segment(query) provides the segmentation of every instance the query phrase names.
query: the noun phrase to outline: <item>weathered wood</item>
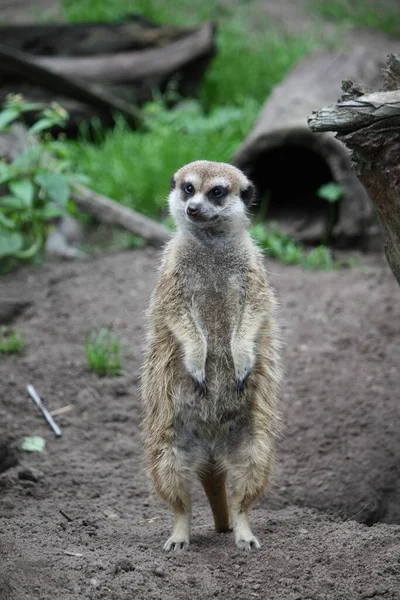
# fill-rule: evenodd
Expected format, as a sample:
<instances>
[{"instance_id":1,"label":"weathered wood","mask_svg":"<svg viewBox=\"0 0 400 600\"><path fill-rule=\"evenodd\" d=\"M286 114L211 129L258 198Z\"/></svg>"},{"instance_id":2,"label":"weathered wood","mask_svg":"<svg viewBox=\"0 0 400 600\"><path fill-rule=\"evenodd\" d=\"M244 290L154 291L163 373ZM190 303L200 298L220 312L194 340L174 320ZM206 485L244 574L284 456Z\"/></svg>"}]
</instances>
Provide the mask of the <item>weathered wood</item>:
<instances>
[{"instance_id":1,"label":"weathered wood","mask_svg":"<svg viewBox=\"0 0 400 600\"><path fill-rule=\"evenodd\" d=\"M147 240L155 246L162 246L170 237L171 233L166 227L108 198L93 191L78 183L73 183L72 197L77 206L83 211L97 218L101 222L119 226Z\"/></svg>"},{"instance_id":2,"label":"weathered wood","mask_svg":"<svg viewBox=\"0 0 400 600\"><path fill-rule=\"evenodd\" d=\"M207 53L213 44L213 29L210 24L206 24L186 38L174 42L165 47L135 52L120 52L112 54L103 54L95 56L63 57L33 57L32 61L54 73L61 74L66 77L83 79L87 81L104 81L115 83L140 80L145 78L153 80L160 79L177 71L198 57Z\"/></svg>"},{"instance_id":3,"label":"weathered wood","mask_svg":"<svg viewBox=\"0 0 400 600\"><path fill-rule=\"evenodd\" d=\"M322 108L313 114L309 121L310 128L315 132L332 131L342 132L353 131L382 121L389 118L400 114L400 90L393 91L370 93L350 99L344 100L339 104Z\"/></svg>"},{"instance_id":4,"label":"weathered wood","mask_svg":"<svg viewBox=\"0 0 400 600\"><path fill-rule=\"evenodd\" d=\"M0 44L0 70L4 72L9 72L20 75L23 79L42 86L58 94L63 94L89 104L104 113L112 119L115 112L122 113L130 124L137 125L141 120L141 112L135 107L133 107L118 99L109 97L104 93L55 73L50 71L35 63L30 56L24 53Z\"/></svg>"},{"instance_id":5,"label":"weathered wood","mask_svg":"<svg viewBox=\"0 0 400 600\"><path fill-rule=\"evenodd\" d=\"M280 85L276 86L262 109L252 130L232 158L233 163L247 172L255 181L261 195L272 190L272 198L269 209L277 221L287 222L289 232L301 241L316 241L330 233L334 239L356 240L363 235L373 214L373 209L365 189L352 170L348 150L327 130L315 135L308 128L307 117L315 108L336 102L342 78L355 77L364 81L368 87L378 87L382 81L381 70L385 63L387 53L358 45L350 52L339 52L317 51L298 63ZM344 195L334 207L316 196L316 188L330 180L340 184ZM335 209L334 222L330 210ZM277 175L283 169L285 175Z\"/></svg>"},{"instance_id":6,"label":"weathered wood","mask_svg":"<svg viewBox=\"0 0 400 600\"><path fill-rule=\"evenodd\" d=\"M78 25L54 24L7 27L0 27L0 43L7 56L0 55L0 104L10 91L21 94L31 101L52 101L56 99L63 106L68 104L70 118L65 130L70 136L78 133L81 122L91 120L93 116L99 116L104 127L113 123L115 114L122 113L134 127L141 119L140 112L134 108L153 98L154 90L165 91L172 80L176 83L176 91L181 96L190 96L196 93L210 59L216 54L215 29L211 22L192 27L157 25L143 18L133 15L127 23L93 23ZM26 123L31 124L37 115L26 112ZM60 77L57 84L52 74ZM27 69L28 61L35 69ZM14 57L20 59L17 65Z\"/></svg>"},{"instance_id":7,"label":"weathered wood","mask_svg":"<svg viewBox=\"0 0 400 600\"><path fill-rule=\"evenodd\" d=\"M196 31L197 27L185 27L166 24L158 25L139 15L130 15L123 22L109 23L89 23L75 24L59 23L8 25L0 26L0 39L3 44L33 55L52 56L84 56L146 49L152 47L163 47Z\"/></svg>"},{"instance_id":8,"label":"weathered wood","mask_svg":"<svg viewBox=\"0 0 400 600\"><path fill-rule=\"evenodd\" d=\"M343 142L351 152L352 160L359 177L366 189L377 210L383 233L387 260L400 285L400 89L394 89L394 85L400 88L400 57L391 55L388 60L383 86L380 92L361 95L356 94L352 98L351 85L346 81L344 85L345 95L338 103L314 112L309 117L308 122L311 130L315 132L328 131L337 132L337 138Z\"/></svg>"}]
</instances>

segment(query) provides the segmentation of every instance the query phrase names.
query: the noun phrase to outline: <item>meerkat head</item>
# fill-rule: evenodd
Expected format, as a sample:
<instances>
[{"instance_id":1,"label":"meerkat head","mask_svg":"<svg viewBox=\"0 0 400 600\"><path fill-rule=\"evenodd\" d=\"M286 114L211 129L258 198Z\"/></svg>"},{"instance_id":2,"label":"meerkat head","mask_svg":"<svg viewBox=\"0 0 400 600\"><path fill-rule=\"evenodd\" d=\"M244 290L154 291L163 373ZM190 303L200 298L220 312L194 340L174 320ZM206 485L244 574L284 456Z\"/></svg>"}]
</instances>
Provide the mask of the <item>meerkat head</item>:
<instances>
[{"instance_id":1,"label":"meerkat head","mask_svg":"<svg viewBox=\"0 0 400 600\"><path fill-rule=\"evenodd\" d=\"M248 225L247 208L253 199L254 193L254 186L241 171L232 165L224 163L207 161L197 161L188 164L179 169L171 179L171 187L169 197L169 205L170 211L179 229L196 231L205 230L216 233L236 230Z\"/></svg>"}]
</instances>

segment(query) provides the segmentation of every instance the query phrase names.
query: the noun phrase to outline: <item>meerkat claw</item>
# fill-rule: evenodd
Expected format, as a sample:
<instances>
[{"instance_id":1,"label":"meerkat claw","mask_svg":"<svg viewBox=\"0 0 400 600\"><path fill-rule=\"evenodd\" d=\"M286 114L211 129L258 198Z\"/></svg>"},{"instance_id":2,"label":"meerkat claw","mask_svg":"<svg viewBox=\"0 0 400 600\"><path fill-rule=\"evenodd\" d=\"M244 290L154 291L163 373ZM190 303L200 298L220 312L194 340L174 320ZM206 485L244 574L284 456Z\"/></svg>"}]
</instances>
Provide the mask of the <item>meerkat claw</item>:
<instances>
[{"instance_id":1,"label":"meerkat claw","mask_svg":"<svg viewBox=\"0 0 400 600\"><path fill-rule=\"evenodd\" d=\"M163 549L164 551L168 552L172 550L176 551L179 550L187 550L189 546L189 540L185 539L178 539L173 536L171 536L165 543Z\"/></svg>"},{"instance_id":2,"label":"meerkat claw","mask_svg":"<svg viewBox=\"0 0 400 600\"><path fill-rule=\"evenodd\" d=\"M237 380L236 385L236 389L238 393L242 393L247 386L248 380L250 373L249 371L245 376L244 378L240 379Z\"/></svg>"},{"instance_id":3,"label":"meerkat claw","mask_svg":"<svg viewBox=\"0 0 400 600\"><path fill-rule=\"evenodd\" d=\"M207 388L206 381L204 380L200 381L192 377L194 384L196 392L198 392L201 397L205 397L207 393Z\"/></svg>"}]
</instances>

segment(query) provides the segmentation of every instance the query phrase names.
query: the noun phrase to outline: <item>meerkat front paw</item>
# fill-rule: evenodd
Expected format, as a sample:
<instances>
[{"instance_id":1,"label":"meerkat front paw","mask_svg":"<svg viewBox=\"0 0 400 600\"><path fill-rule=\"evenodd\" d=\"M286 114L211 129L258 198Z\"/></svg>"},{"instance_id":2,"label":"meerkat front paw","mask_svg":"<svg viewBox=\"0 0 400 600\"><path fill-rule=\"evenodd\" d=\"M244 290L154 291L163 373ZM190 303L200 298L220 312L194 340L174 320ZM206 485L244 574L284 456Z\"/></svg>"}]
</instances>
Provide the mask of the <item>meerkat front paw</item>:
<instances>
[{"instance_id":1,"label":"meerkat front paw","mask_svg":"<svg viewBox=\"0 0 400 600\"><path fill-rule=\"evenodd\" d=\"M232 343L232 356L235 368L236 384L236 389L238 393L243 392L248 383L248 379L254 366L255 358L253 350L251 347L244 347L236 341Z\"/></svg>"},{"instance_id":2,"label":"meerkat front paw","mask_svg":"<svg viewBox=\"0 0 400 600\"><path fill-rule=\"evenodd\" d=\"M192 376L192 379L194 383L194 387L201 397L205 397L207 393L207 387L206 380L204 379L200 380Z\"/></svg>"},{"instance_id":3,"label":"meerkat front paw","mask_svg":"<svg viewBox=\"0 0 400 600\"><path fill-rule=\"evenodd\" d=\"M168 552L172 550L176 551L179 550L187 550L189 546L189 538L184 536L178 535L172 535L165 543L163 547L164 551Z\"/></svg>"},{"instance_id":4,"label":"meerkat front paw","mask_svg":"<svg viewBox=\"0 0 400 600\"><path fill-rule=\"evenodd\" d=\"M244 376L236 379L236 389L238 393L242 393L247 386L248 379L251 372L250 369Z\"/></svg>"}]
</instances>

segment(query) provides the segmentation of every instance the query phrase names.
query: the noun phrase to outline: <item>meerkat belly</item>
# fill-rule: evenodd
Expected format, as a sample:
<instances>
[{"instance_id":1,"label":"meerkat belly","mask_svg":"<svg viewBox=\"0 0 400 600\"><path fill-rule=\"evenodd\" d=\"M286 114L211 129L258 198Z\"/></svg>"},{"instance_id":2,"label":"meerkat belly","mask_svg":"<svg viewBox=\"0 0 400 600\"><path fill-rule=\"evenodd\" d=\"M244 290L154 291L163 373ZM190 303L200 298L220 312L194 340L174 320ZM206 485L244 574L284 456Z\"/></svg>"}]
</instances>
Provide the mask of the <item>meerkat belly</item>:
<instances>
[{"instance_id":1,"label":"meerkat belly","mask_svg":"<svg viewBox=\"0 0 400 600\"><path fill-rule=\"evenodd\" d=\"M205 396L201 396L196 392L189 376L181 389L180 401L176 411L175 422L176 439L180 448L192 457L203 458L217 458L229 454L232 446L249 436L249 416L246 408L247 398L246 394L237 394L235 371L231 347L232 336L240 318L241 304L241 288L237 278L232 277L215 281L215 285L203 285L193 296L197 317L207 343L205 374L207 392Z\"/></svg>"}]
</instances>

